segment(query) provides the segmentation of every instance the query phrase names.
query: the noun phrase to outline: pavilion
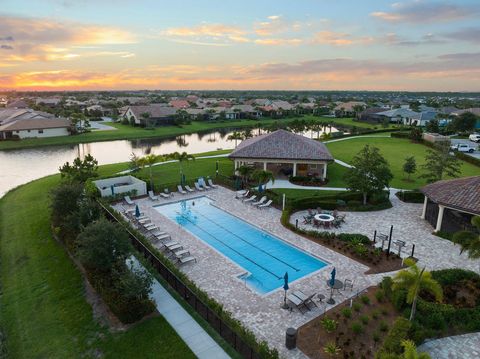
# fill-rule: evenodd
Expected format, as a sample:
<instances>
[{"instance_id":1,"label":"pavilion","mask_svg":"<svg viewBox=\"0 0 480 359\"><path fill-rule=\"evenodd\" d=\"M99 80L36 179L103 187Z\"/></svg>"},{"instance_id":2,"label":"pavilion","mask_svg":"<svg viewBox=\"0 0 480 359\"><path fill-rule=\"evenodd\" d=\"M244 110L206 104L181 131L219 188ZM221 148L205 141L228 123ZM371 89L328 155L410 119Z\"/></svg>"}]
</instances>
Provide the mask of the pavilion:
<instances>
[{"instance_id":1,"label":"pavilion","mask_svg":"<svg viewBox=\"0 0 480 359\"><path fill-rule=\"evenodd\" d=\"M243 141L239 145L228 157L235 162L235 169L243 165L247 165L272 171L276 175L308 176L320 178L324 180L327 176L327 165L335 160L324 144L319 141L315 140L283 130L277 130L277 131L251 138Z\"/></svg>"},{"instance_id":2,"label":"pavilion","mask_svg":"<svg viewBox=\"0 0 480 359\"><path fill-rule=\"evenodd\" d=\"M480 216L480 176L475 176L450 180L443 180L424 186L421 190L425 197L421 219L425 219L435 228L435 232L439 231L453 233L462 230L475 230L470 223L472 216Z\"/></svg>"}]
</instances>

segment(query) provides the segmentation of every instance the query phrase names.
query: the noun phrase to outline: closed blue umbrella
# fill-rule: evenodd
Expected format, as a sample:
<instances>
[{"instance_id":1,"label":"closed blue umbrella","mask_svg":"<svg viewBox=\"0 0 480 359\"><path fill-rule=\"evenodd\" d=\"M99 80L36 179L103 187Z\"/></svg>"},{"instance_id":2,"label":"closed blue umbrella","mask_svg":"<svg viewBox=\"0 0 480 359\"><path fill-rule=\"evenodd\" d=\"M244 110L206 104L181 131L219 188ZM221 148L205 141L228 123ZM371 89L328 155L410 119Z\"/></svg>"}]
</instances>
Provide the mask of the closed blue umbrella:
<instances>
[{"instance_id":1,"label":"closed blue umbrella","mask_svg":"<svg viewBox=\"0 0 480 359\"><path fill-rule=\"evenodd\" d=\"M141 214L139 209L138 205L136 205L135 214L135 215L137 218L140 217Z\"/></svg>"},{"instance_id":2,"label":"closed blue umbrella","mask_svg":"<svg viewBox=\"0 0 480 359\"><path fill-rule=\"evenodd\" d=\"M235 190L239 190L241 186L241 180L238 176L235 180L234 187L235 185Z\"/></svg>"},{"instance_id":3,"label":"closed blue umbrella","mask_svg":"<svg viewBox=\"0 0 480 359\"><path fill-rule=\"evenodd\" d=\"M287 292L289 288L288 281L288 272L286 272L284 276L284 283L283 287L284 291L284 300L283 309L288 309L288 306L286 302L286 298Z\"/></svg>"},{"instance_id":4,"label":"closed blue umbrella","mask_svg":"<svg viewBox=\"0 0 480 359\"><path fill-rule=\"evenodd\" d=\"M114 186L115 185L111 185L111 191L113 197L115 195Z\"/></svg>"},{"instance_id":5,"label":"closed blue umbrella","mask_svg":"<svg viewBox=\"0 0 480 359\"><path fill-rule=\"evenodd\" d=\"M181 185L184 186L186 182L186 178L184 174L182 172L181 177Z\"/></svg>"},{"instance_id":6,"label":"closed blue umbrella","mask_svg":"<svg viewBox=\"0 0 480 359\"><path fill-rule=\"evenodd\" d=\"M331 273L331 277L330 282L331 287L333 287L335 283L336 270L335 267L334 267Z\"/></svg>"},{"instance_id":7,"label":"closed blue umbrella","mask_svg":"<svg viewBox=\"0 0 480 359\"><path fill-rule=\"evenodd\" d=\"M258 188L259 193L262 193L263 191L263 186L260 184Z\"/></svg>"}]
</instances>

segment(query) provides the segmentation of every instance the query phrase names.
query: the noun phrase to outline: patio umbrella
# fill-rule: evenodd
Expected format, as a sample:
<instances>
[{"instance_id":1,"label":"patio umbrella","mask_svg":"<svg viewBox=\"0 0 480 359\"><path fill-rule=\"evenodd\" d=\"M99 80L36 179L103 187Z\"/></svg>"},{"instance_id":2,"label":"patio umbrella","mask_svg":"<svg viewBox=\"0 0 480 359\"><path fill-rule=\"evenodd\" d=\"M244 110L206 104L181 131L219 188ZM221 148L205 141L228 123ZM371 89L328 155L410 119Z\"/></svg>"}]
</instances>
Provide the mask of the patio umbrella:
<instances>
[{"instance_id":1,"label":"patio umbrella","mask_svg":"<svg viewBox=\"0 0 480 359\"><path fill-rule=\"evenodd\" d=\"M217 176L219 172L219 164L217 160L216 162L216 172Z\"/></svg>"},{"instance_id":2,"label":"patio umbrella","mask_svg":"<svg viewBox=\"0 0 480 359\"><path fill-rule=\"evenodd\" d=\"M111 185L111 191L113 197L115 195L114 186L115 185Z\"/></svg>"},{"instance_id":3,"label":"patio umbrella","mask_svg":"<svg viewBox=\"0 0 480 359\"><path fill-rule=\"evenodd\" d=\"M141 214L139 208L137 204L135 210L135 215L137 218L140 217Z\"/></svg>"},{"instance_id":4,"label":"patio umbrella","mask_svg":"<svg viewBox=\"0 0 480 359\"><path fill-rule=\"evenodd\" d=\"M235 180L234 187L235 185L235 190L239 190L241 186L241 180L238 176Z\"/></svg>"},{"instance_id":5,"label":"patio umbrella","mask_svg":"<svg viewBox=\"0 0 480 359\"><path fill-rule=\"evenodd\" d=\"M334 267L331 273L331 277L330 282L331 287L333 287L335 283L336 270L335 267Z\"/></svg>"},{"instance_id":6,"label":"patio umbrella","mask_svg":"<svg viewBox=\"0 0 480 359\"><path fill-rule=\"evenodd\" d=\"M284 291L284 303L282 308L284 309L288 309L288 306L286 302L286 298L287 292L289 288L288 281L288 272L286 272L284 276L284 283L283 287Z\"/></svg>"},{"instance_id":7,"label":"patio umbrella","mask_svg":"<svg viewBox=\"0 0 480 359\"><path fill-rule=\"evenodd\" d=\"M184 186L186 182L186 178L184 174L182 172L181 175L181 185Z\"/></svg>"},{"instance_id":8,"label":"patio umbrella","mask_svg":"<svg viewBox=\"0 0 480 359\"><path fill-rule=\"evenodd\" d=\"M263 192L263 188L262 184L260 184L258 189L259 193L262 193Z\"/></svg>"}]
</instances>

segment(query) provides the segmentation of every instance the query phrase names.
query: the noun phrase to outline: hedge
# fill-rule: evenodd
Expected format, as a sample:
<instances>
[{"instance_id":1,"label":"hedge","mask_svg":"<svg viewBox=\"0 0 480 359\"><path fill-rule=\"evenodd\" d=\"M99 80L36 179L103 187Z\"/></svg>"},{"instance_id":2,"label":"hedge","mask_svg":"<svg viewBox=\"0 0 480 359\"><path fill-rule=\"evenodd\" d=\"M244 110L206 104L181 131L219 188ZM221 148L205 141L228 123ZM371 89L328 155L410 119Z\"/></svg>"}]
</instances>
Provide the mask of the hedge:
<instances>
[{"instance_id":1,"label":"hedge","mask_svg":"<svg viewBox=\"0 0 480 359\"><path fill-rule=\"evenodd\" d=\"M340 125L342 126L335 125L336 128L345 127L343 128L351 129L352 127L356 127L355 128L357 132L353 133L346 134L342 132L340 135L337 131L332 133L332 138L337 139L349 137L360 136L370 134L382 133L391 132L403 131L405 129L403 128L386 129L374 130L366 130L362 131L361 128L360 128L353 126L345 125Z\"/></svg>"},{"instance_id":2,"label":"hedge","mask_svg":"<svg viewBox=\"0 0 480 359\"><path fill-rule=\"evenodd\" d=\"M414 190L410 191L399 191L395 194L398 198L404 202L411 203L423 203L425 198L423 193L418 190Z\"/></svg>"},{"instance_id":3,"label":"hedge","mask_svg":"<svg viewBox=\"0 0 480 359\"><path fill-rule=\"evenodd\" d=\"M405 138L409 139L410 137L410 131L399 131L391 133L391 137L398 138Z\"/></svg>"},{"instance_id":4,"label":"hedge","mask_svg":"<svg viewBox=\"0 0 480 359\"><path fill-rule=\"evenodd\" d=\"M457 158L474 165L480 167L480 159L473 157L462 152L456 151L455 150L455 155Z\"/></svg>"},{"instance_id":5,"label":"hedge","mask_svg":"<svg viewBox=\"0 0 480 359\"><path fill-rule=\"evenodd\" d=\"M388 333L382 345L382 346L376 354L376 359L386 354L399 354L403 353L403 349L401 344L403 340L408 339L411 326L411 322L404 317L397 318L392 327Z\"/></svg>"}]
</instances>

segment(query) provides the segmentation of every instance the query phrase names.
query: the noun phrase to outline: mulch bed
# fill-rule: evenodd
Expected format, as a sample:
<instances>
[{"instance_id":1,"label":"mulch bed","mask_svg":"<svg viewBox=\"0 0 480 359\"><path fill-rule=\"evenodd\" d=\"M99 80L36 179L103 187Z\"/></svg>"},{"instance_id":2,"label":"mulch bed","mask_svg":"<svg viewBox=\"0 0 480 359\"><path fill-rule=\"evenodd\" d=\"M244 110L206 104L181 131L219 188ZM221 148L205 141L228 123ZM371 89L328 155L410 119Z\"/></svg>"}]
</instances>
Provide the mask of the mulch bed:
<instances>
[{"instance_id":1,"label":"mulch bed","mask_svg":"<svg viewBox=\"0 0 480 359\"><path fill-rule=\"evenodd\" d=\"M365 304L360 297L353 299L354 306L351 310L351 317L347 318L342 312L345 308L350 308L350 300L345 301L323 315L314 319L300 327L298 331L297 347L311 358L320 359L326 359L332 357L323 350L328 343L335 343L339 350L336 358L353 359L368 359L373 358L376 351L380 346L396 318L399 316L393 305L386 298L381 301L376 300L375 293L378 289L377 287L370 287L362 295L368 297L370 304ZM335 320L337 323L337 328L333 332L329 333L323 328L322 321L325 317ZM352 329L352 323L359 323L361 326L361 332L355 332ZM354 309L357 305L360 307L358 311Z\"/></svg>"}]
</instances>

